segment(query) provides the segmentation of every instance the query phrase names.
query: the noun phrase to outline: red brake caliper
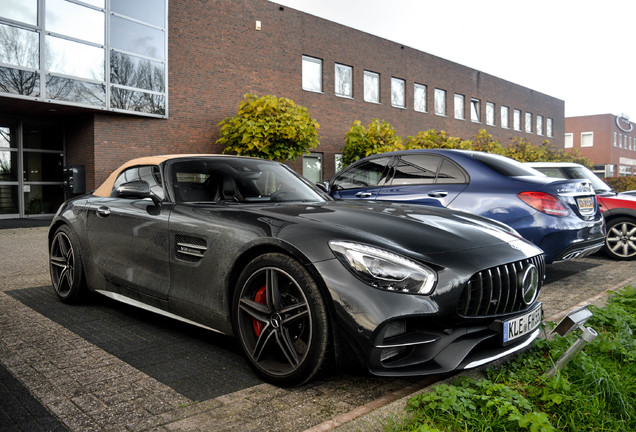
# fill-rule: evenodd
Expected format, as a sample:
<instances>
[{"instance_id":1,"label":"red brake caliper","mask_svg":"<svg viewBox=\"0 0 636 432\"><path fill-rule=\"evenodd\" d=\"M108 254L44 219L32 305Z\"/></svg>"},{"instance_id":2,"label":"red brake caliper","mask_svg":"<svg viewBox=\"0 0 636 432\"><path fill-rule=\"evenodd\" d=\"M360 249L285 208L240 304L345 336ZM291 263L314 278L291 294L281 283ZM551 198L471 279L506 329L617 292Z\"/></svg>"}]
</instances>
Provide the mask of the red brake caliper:
<instances>
[{"instance_id":1,"label":"red brake caliper","mask_svg":"<svg viewBox=\"0 0 636 432\"><path fill-rule=\"evenodd\" d=\"M261 304L266 304L266 286L262 286L256 293L254 297L254 302ZM261 333L264 326L263 323L254 318L253 319L253 329L256 336L259 337Z\"/></svg>"}]
</instances>

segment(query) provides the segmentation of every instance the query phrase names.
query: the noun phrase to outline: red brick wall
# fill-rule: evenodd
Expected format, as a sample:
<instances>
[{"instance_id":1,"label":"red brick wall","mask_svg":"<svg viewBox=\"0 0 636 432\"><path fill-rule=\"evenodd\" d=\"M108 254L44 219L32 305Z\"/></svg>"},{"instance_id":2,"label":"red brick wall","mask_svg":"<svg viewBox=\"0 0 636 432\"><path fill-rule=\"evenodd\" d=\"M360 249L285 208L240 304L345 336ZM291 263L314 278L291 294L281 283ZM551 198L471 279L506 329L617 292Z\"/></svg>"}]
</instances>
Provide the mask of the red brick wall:
<instances>
[{"instance_id":1,"label":"red brick wall","mask_svg":"<svg viewBox=\"0 0 636 432\"><path fill-rule=\"evenodd\" d=\"M219 132L218 123L224 118L234 114L244 93L270 94L287 97L308 108L310 113L320 124L320 146L316 151L324 153L324 177L334 172L333 155L342 149L345 134L355 119L366 125L374 118L385 120L393 125L399 135L405 137L430 128L442 129L454 136L472 138L481 127L505 143L515 136L522 136L537 144L546 139L559 146L563 145L564 123L564 105L563 101L437 57L334 23L263 0L213 0L208 2L176 0L169 3L169 119L160 119L103 113L94 115L94 172L86 176L97 186L113 168L130 158L143 155L188 152L221 152L221 148L215 144ZM553 119L553 138L498 127L500 105L509 106L511 123L513 108L536 115ZM323 59L323 94L302 91L301 60L303 54ZM453 93L465 94L467 119L470 97L481 98L483 123L477 125L469 120L455 120L453 116ZM347 99L334 96L334 66L336 62L352 66L354 73L354 98ZM363 70L380 73L381 104L363 102ZM393 108L390 103L390 82L392 76L406 80L406 109ZM427 114L413 111L413 86L415 82L428 86ZM433 92L436 87L447 91L447 118L433 115ZM485 126L486 101L496 103L496 126ZM262 22L262 31L254 30L257 19ZM293 166L300 171L301 164L298 160ZM69 146L75 150L80 143Z\"/></svg>"},{"instance_id":2,"label":"red brick wall","mask_svg":"<svg viewBox=\"0 0 636 432\"><path fill-rule=\"evenodd\" d=\"M573 148L581 152L581 154L598 165L605 165L609 164L616 165L615 175L618 175L618 167L621 163L621 159L630 163L623 163L624 166L632 166L632 169L636 168L636 128L630 132L623 131L616 125L616 116L612 114L603 114L587 116L570 117L565 120L565 133L573 133ZM594 136L593 147L581 147L581 132L593 132ZM619 147L619 138L617 138L617 147L614 146L614 134L623 135L623 139L631 137L632 141L632 150L626 147L625 142L623 142L623 147ZM621 126L625 129L629 128L628 124L621 120Z\"/></svg>"}]
</instances>

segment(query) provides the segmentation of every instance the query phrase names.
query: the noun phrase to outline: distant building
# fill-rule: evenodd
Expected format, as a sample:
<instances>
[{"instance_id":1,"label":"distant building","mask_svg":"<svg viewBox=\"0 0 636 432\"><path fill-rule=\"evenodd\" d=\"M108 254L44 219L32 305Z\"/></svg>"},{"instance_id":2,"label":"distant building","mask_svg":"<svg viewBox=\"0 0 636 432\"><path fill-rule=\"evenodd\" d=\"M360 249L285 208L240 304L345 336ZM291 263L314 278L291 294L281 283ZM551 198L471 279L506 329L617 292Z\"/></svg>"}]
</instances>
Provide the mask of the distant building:
<instances>
[{"instance_id":1,"label":"distant building","mask_svg":"<svg viewBox=\"0 0 636 432\"><path fill-rule=\"evenodd\" d=\"M564 145L565 149L573 148L579 150L583 156L593 161L595 173L601 177L626 176L636 175L636 127L625 115L619 116L608 114L587 116L571 117L565 118L565 136Z\"/></svg>"},{"instance_id":2,"label":"distant building","mask_svg":"<svg viewBox=\"0 0 636 432\"><path fill-rule=\"evenodd\" d=\"M431 128L447 131L450 135L470 139L482 128L505 144L517 135L537 144L547 139L562 148L564 132L564 101L534 90L381 38L264 0L219 0L197 1L175 0L4 0L0 12L0 218L51 215L65 197L98 187L111 170L130 158L152 154L179 153L218 153L219 121L235 113L245 93L288 97L309 109L310 115L320 123L320 146L310 155L291 165L313 181L332 175L351 123L358 119L365 125L375 118L388 121L403 138Z\"/></svg>"}]
</instances>

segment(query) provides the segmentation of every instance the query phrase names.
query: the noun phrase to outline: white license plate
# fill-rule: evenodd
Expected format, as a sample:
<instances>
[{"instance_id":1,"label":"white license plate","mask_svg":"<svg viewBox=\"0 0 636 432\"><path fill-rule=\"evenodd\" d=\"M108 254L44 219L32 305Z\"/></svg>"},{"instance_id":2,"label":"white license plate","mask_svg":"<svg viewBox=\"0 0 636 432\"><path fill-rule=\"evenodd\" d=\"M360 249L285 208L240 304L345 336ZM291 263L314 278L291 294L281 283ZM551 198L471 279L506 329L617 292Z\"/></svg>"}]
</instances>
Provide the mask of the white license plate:
<instances>
[{"instance_id":1,"label":"white license plate","mask_svg":"<svg viewBox=\"0 0 636 432\"><path fill-rule=\"evenodd\" d=\"M530 333L540 325L542 320L542 308L540 304L538 307L528 313L503 322L503 342L506 343Z\"/></svg>"},{"instance_id":2,"label":"white license plate","mask_svg":"<svg viewBox=\"0 0 636 432\"><path fill-rule=\"evenodd\" d=\"M585 198L577 198L577 203L580 210L592 210L594 206L593 201L593 199L589 197Z\"/></svg>"}]
</instances>

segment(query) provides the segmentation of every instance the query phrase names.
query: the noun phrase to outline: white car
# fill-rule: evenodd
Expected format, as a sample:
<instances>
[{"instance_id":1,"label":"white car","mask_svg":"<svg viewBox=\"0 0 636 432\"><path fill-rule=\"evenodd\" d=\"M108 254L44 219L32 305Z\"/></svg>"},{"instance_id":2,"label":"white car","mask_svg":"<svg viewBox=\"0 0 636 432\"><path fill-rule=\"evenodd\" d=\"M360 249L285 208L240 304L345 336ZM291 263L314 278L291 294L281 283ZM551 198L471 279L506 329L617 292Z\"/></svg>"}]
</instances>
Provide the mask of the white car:
<instances>
[{"instance_id":1,"label":"white car","mask_svg":"<svg viewBox=\"0 0 636 432\"><path fill-rule=\"evenodd\" d=\"M568 162L532 162L527 164L546 175L552 177L567 179L586 179L591 181L597 195L597 200L606 223L607 230L604 250L607 255L614 259L621 260L631 260L636 259L636 191L624 193L617 193L590 170L582 165Z\"/></svg>"}]
</instances>

